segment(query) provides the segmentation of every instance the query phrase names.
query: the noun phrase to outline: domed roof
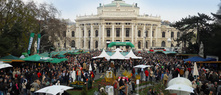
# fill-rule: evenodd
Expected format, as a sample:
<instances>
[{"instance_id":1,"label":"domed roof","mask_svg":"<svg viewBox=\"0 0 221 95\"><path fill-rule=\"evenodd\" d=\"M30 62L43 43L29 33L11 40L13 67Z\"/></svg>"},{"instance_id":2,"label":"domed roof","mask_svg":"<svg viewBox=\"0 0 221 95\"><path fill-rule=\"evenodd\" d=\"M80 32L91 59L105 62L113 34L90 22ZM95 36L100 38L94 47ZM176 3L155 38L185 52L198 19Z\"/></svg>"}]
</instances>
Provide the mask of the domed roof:
<instances>
[{"instance_id":1,"label":"domed roof","mask_svg":"<svg viewBox=\"0 0 221 95\"><path fill-rule=\"evenodd\" d=\"M132 7L133 5L132 4L128 4L121 0L113 0L115 1L111 1L113 2L109 4L105 4L104 7L118 7L116 6L125 7ZM119 5L118 6L118 4L119 4Z\"/></svg>"}]
</instances>

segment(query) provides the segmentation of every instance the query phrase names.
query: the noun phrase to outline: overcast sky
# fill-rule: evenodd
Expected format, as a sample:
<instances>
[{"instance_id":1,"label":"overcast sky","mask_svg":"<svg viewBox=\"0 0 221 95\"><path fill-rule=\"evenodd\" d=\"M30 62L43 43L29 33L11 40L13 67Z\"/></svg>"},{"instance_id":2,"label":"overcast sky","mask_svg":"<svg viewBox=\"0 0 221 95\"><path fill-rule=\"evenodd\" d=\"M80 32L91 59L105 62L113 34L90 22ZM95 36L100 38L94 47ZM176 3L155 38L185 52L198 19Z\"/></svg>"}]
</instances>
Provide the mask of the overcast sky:
<instances>
[{"instance_id":1,"label":"overcast sky","mask_svg":"<svg viewBox=\"0 0 221 95\"><path fill-rule=\"evenodd\" d=\"M156 16L161 16L162 21L163 20L167 20L171 22L174 22L180 20L180 19L188 16L189 15L195 15L199 12L200 13L204 13L210 15L211 15L211 11L212 13L216 13L219 8L218 5L220 2L220 0L123 0L127 2L126 3L130 4L137 3L140 8L140 15L146 14ZM68 19L68 17L71 21L75 21L76 15L83 15L87 14L88 15L97 13L97 8L99 5L99 3L106 4L110 3L114 0L33 0L37 3L41 3L43 2L52 3L60 12L61 10L61 18ZM29 0L22 0L25 1L31 1Z\"/></svg>"}]
</instances>

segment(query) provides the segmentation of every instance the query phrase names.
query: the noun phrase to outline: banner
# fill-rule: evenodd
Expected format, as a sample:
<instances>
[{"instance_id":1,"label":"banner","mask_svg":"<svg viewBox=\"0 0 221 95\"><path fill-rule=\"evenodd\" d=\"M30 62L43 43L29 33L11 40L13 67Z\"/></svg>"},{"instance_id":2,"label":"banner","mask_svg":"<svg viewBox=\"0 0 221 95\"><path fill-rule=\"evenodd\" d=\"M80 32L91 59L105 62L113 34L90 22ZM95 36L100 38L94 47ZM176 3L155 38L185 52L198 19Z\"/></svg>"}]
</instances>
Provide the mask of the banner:
<instances>
[{"instance_id":1,"label":"banner","mask_svg":"<svg viewBox=\"0 0 221 95\"><path fill-rule=\"evenodd\" d=\"M29 44L28 48L28 52L26 53L30 54L30 52L33 40L34 36L34 33L31 33L30 36Z\"/></svg>"},{"instance_id":2,"label":"banner","mask_svg":"<svg viewBox=\"0 0 221 95\"><path fill-rule=\"evenodd\" d=\"M37 43L37 53L39 53L40 45L41 34L38 34Z\"/></svg>"}]
</instances>

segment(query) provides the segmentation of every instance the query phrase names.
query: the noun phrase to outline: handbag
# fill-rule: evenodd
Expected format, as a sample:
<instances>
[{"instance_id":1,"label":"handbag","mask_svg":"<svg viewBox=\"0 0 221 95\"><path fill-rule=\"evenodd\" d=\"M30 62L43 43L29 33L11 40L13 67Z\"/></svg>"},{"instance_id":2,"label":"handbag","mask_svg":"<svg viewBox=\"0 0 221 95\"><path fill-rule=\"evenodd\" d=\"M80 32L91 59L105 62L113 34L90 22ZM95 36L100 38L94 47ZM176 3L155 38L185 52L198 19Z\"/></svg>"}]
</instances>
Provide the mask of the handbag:
<instances>
[{"instance_id":1,"label":"handbag","mask_svg":"<svg viewBox=\"0 0 221 95\"><path fill-rule=\"evenodd\" d=\"M31 91L35 91L35 90L32 86L30 90Z\"/></svg>"}]
</instances>

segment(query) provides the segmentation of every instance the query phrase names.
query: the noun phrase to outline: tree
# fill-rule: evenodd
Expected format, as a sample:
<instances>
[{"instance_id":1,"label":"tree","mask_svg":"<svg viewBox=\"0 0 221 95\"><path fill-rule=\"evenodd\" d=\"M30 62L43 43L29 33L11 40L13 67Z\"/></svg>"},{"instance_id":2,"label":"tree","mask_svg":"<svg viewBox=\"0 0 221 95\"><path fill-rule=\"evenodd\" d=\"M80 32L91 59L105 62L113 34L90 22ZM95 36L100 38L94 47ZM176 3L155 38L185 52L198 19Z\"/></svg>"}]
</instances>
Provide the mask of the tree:
<instances>
[{"instance_id":1,"label":"tree","mask_svg":"<svg viewBox=\"0 0 221 95\"><path fill-rule=\"evenodd\" d=\"M182 32L182 33L181 37L177 39L177 40L179 44L181 40L184 44L184 49L186 46L186 42L191 43L192 43L196 42L197 48L196 46L194 50L198 51L198 48L201 41L204 43L205 42L205 38L204 40L203 38L207 37L211 30L211 26L209 22L213 20L212 18L205 14L201 14L199 12L197 16L191 16L184 18L181 19L181 21L178 21L174 24L171 25L176 28L180 31ZM192 40L195 36L194 32L196 31L196 37L197 37L195 41L192 41Z\"/></svg>"}]
</instances>

